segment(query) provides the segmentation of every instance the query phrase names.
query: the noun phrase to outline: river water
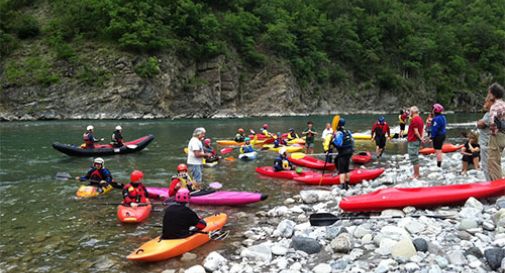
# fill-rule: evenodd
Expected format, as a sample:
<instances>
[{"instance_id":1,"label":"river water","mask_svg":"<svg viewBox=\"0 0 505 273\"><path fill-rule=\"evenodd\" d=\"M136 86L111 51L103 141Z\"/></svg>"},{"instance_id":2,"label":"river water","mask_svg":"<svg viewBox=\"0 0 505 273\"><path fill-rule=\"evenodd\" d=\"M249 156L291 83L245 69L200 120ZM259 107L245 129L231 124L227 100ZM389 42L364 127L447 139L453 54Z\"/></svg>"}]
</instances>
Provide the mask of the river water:
<instances>
[{"instance_id":1,"label":"river water","mask_svg":"<svg viewBox=\"0 0 505 273\"><path fill-rule=\"evenodd\" d=\"M286 132L291 126L298 131L303 131L308 120L314 121L316 130L321 131L326 122L331 122L331 116L226 119L87 121L40 121L0 123L0 272L136 272L140 271L160 272L166 269L186 268L199 262L212 250L235 251L232 243L242 240L241 232L250 226L249 218L235 216L240 212L251 214L278 205L304 188L293 181L270 179L258 176L254 170L257 166L271 165L276 154L268 151L262 151L255 162L223 161L217 167L204 170L204 181L220 181L226 190L260 191L269 195L267 201L240 207L192 207L202 216L222 211L229 215L229 223L226 228L231 231L231 236L225 241L213 241L193 251L198 257L195 261L181 262L179 258L151 264L134 263L127 260L126 256L144 242L158 235L161 229L155 226L161 224L162 212L153 212L146 222L136 225L121 224L116 217L116 206L103 204L107 202L120 202L121 197L119 189L97 199L79 200L74 197L79 183L72 179L66 180L55 179L58 172L68 173L73 177L84 174L91 164L93 158L76 158L67 156L53 149L51 145L53 141L80 144L83 131L88 124L93 124L98 137L109 139L116 124L123 126L123 135L127 140L137 138L147 134L154 134L156 138L144 151L135 154L106 157L106 165L116 180L126 183L130 173L134 168L145 172L144 184L151 186L166 186L177 165L184 162L186 157L183 151L195 127L204 126L212 140L232 138L237 127L258 130L264 122L268 122L273 131ZM470 129L481 114L452 114L447 116L450 128L449 142L462 143L460 131ZM347 128L355 132L368 132L376 117L372 115L346 115ZM388 144L387 154L406 153L406 143ZM357 141L358 150L374 150L374 145L369 141ZM395 131L399 131L395 115L385 115ZM387 166L374 162L367 167ZM316 152L321 152L321 144L316 142ZM161 211L163 207L157 206L155 210Z\"/></svg>"}]
</instances>

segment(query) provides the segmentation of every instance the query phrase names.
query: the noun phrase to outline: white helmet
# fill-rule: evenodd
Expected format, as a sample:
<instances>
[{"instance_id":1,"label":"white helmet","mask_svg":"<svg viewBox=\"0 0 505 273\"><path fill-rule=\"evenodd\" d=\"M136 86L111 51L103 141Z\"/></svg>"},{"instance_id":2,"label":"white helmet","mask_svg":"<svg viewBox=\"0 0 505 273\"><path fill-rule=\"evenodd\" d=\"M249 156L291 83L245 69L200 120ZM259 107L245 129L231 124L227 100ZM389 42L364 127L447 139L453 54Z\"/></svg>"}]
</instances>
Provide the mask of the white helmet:
<instances>
[{"instance_id":1,"label":"white helmet","mask_svg":"<svg viewBox=\"0 0 505 273\"><path fill-rule=\"evenodd\" d=\"M115 130L122 130L122 127L119 125L118 124L115 128Z\"/></svg>"},{"instance_id":2,"label":"white helmet","mask_svg":"<svg viewBox=\"0 0 505 273\"><path fill-rule=\"evenodd\" d=\"M100 157L98 157L94 159L94 163L100 164L103 165L104 163L104 159Z\"/></svg>"},{"instance_id":3,"label":"white helmet","mask_svg":"<svg viewBox=\"0 0 505 273\"><path fill-rule=\"evenodd\" d=\"M88 125L86 129L86 130L90 131L88 130L92 130L95 128L91 125Z\"/></svg>"},{"instance_id":4,"label":"white helmet","mask_svg":"<svg viewBox=\"0 0 505 273\"><path fill-rule=\"evenodd\" d=\"M279 154L282 155L286 153L287 151L288 150L284 147L283 147L279 149Z\"/></svg>"}]
</instances>

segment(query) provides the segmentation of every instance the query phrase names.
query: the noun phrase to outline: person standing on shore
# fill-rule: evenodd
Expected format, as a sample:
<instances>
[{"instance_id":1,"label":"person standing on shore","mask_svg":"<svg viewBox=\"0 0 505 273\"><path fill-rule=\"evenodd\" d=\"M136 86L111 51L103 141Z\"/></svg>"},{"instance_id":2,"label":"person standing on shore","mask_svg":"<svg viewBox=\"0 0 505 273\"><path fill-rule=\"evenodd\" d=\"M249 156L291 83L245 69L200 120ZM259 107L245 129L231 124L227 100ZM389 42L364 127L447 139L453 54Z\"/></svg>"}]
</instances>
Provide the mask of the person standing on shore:
<instances>
[{"instance_id":1,"label":"person standing on shore","mask_svg":"<svg viewBox=\"0 0 505 273\"><path fill-rule=\"evenodd\" d=\"M373 125L371 133L371 137L372 141L375 141L376 145L376 155L377 159L380 159L384 151L386 144L387 139L391 138L389 126L385 120L384 116L380 116L377 122ZM386 139L386 135L387 133L387 137Z\"/></svg>"},{"instance_id":2,"label":"person standing on shore","mask_svg":"<svg viewBox=\"0 0 505 273\"><path fill-rule=\"evenodd\" d=\"M480 153L480 160L481 170L483 171L486 181L490 181L491 179L489 175L488 164L488 148L490 136L490 132L489 128L490 122L490 115L489 111L491 106L494 102L494 100L486 99L483 107L486 112L483 117L483 118L477 121L477 127L480 135L479 139Z\"/></svg>"},{"instance_id":3,"label":"person standing on shore","mask_svg":"<svg viewBox=\"0 0 505 273\"><path fill-rule=\"evenodd\" d=\"M308 121L307 124L307 129L303 132L301 133L305 136L306 136L305 142L306 152L308 154L312 154L314 150L314 147L315 135L317 135L317 133L315 129L313 127L313 123L312 121Z\"/></svg>"},{"instance_id":4,"label":"person standing on shore","mask_svg":"<svg viewBox=\"0 0 505 273\"><path fill-rule=\"evenodd\" d=\"M437 166L440 168L442 164L442 160L443 156L442 151L442 147L446 137L446 125L447 123L445 115L441 115L444 110L443 106L437 103L433 105L432 110L434 117L432 121L431 135L431 139L433 143L433 147L435 151L437 162Z\"/></svg>"},{"instance_id":5,"label":"person standing on shore","mask_svg":"<svg viewBox=\"0 0 505 273\"><path fill-rule=\"evenodd\" d=\"M202 141L205 137L206 130L202 127L194 129L193 136L189 142L188 147L187 165L189 166L190 173L197 185L196 184L197 189L202 181L202 175L203 159L211 156L211 153L205 153L203 147Z\"/></svg>"},{"instance_id":6,"label":"person standing on shore","mask_svg":"<svg viewBox=\"0 0 505 273\"><path fill-rule=\"evenodd\" d=\"M399 119L399 124L400 128L399 137L402 138L404 137L404 132L408 118L409 114L402 109L401 111L400 109L400 113L398 117Z\"/></svg>"},{"instance_id":7,"label":"person standing on shore","mask_svg":"<svg viewBox=\"0 0 505 273\"><path fill-rule=\"evenodd\" d=\"M351 131L344 129L345 123L345 118L340 118L338 125L337 130L334 136L333 143L337 150L338 154L335 158L335 164L339 173L340 185L341 188L347 190L349 189L348 183L350 178L349 171L350 171L349 167L352 155L354 151L354 140Z\"/></svg>"},{"instance_id":8,"label":"person standing on shore","mask_svg":"<svg viewBox=\"0 0 505 273\"><path fill-rule=\"evenodd\" d=\"M419 149L421 145L422 139L423 141L424 124L422 119L419 115L419 109L415 106L410 107L410 114L412 118L411 122L408 129L407 139L408 143L408 153L410 161L413 166L413 175L412 179L418 179L420 176L419 153Z\"/></svg>"},{"instance_id":9,"label":"person standing on shore","mask_svg":"<svg viewBox=\"0 0 505 273\"><path fill-rule=\"evenodd\" d=\"M487 98L495 101L490 108L490 137L488 149L488 169L491 180L501 179L503 176L501 165L501 159L505 146L505 103L503 98L505 91L503 87L497 83L493 83L488 89L488 93Z\"/></svg>"}]
</instances>

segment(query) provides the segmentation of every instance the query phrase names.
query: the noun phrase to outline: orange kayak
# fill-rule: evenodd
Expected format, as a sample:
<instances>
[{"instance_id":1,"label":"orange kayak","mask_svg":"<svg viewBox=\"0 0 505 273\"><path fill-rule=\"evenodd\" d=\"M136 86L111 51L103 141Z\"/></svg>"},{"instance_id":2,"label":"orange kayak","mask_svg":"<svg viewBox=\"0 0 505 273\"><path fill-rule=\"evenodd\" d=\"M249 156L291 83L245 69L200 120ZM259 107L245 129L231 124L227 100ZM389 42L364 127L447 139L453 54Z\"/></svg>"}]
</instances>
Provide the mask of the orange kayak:
<instances>
[{"instance_id":1,"label":"orange kayak","mask_svg":"<svg viewBox=\"0 0 505 273\"><path fill-rule=\"evenodd\" d=\"M200 246L206 243L210 240L208 234L197 233L186 238L179 239L161 240L158 237L147 242L142 245L126 257L129 260L149 262L165 260L174 257L179 256ZM217 230L222 228L227 221L227 215L223 213L205 218L207 226L203 231L206 232Z\"/></svg>"},{"instance_id":2,"label":"orange kayak","mask_svg":"<svg viewBox=\"0 0 505 273\"><path fill-rule=\"evenodd\" d=\"M457 145L451 144L447 143L449 144L443 144L442 148L442 152L445 153L449 153L457 151L465 146L463 145ZM424 148L419 151L420 154L426 155L435 153L435 149L433 148Z\"/></svg>"},{"instance_id":3,"label":"orange kayak","mask_svg":"<svg viewBox=\"0 0 505 273\"><path fill-rule=\"evenodd\" d=\"M143 203L136 207L132 207L128 205L122 205L122 204L118 206L117 215L119 220L124 223L139 223L143 221L148 218L152 210L152 206L149 200L147 203Z\"/></svg>"}]
</instances>

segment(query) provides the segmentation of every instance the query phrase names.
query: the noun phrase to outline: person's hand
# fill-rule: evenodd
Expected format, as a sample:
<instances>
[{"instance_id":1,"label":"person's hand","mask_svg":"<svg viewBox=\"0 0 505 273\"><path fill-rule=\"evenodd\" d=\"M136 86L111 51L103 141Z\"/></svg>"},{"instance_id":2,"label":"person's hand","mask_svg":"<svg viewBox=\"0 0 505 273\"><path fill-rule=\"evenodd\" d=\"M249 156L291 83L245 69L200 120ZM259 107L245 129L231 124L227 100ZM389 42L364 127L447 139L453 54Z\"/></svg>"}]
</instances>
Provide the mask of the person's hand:
<instances>
[{"instance_id":1,"label":"person's hand","mask_svg":"<svg viewBox=\"0 0 505 273\"><path fill-rule=\"evenodd\" d=\"M107 184L107 181L103 180L102 180L98 183L102 186Z\"/></svg>"},{"instance_id":2,"label":"person's hand","mask_svg":"<svg viewBox=\"0 0 505 273\"><path fill-rule=\"evenodd\" d=\"M201 187L199 183L195 182L193 182L192 187L194 190L201 190Z\"/></svg>"},{"instance_id":3,"label":"person's hand","mask_svg":"<svg viewBox=\"0 0 505 273\"><path fill-rule=\"evenodd\" d=\"M74 178L76 179L75 180L79 181L80 179L80 177L78 176Z\"/></svg>"},{"instance_id":4,"label":"person's hand","mask_svg":"<svg viewBox=\"0 0 505 273\"><path fill-rule=\"evenodd\" d=\"M138 207L138 203L134 202L130 203L130 206L134 208L137 207Z\"/></svg>"}]
</instances>

